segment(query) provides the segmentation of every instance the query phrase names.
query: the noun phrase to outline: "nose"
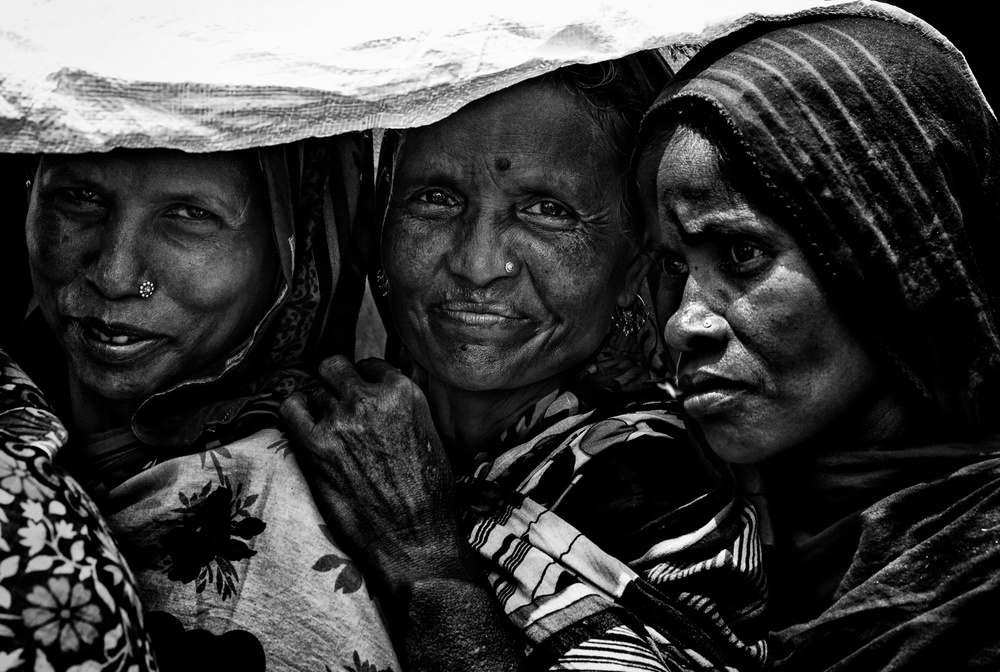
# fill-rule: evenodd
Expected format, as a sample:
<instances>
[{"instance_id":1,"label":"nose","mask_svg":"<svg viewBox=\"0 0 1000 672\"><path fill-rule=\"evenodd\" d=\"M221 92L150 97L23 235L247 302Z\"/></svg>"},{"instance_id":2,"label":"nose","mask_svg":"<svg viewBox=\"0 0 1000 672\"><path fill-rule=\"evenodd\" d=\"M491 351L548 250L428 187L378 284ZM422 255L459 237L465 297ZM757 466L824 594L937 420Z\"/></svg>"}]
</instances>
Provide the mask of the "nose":
<instances>
[{"instance_id":1,"label":"nose","mask_svg":"<svg viewBox=\"0 0 1000 672\"><path fill-rule=\"evenodd\" d=\"M504 223L503 213L487 207L481 207L468 213L465 220L458 230L449 258L449 267L451 272L477 287L485 287L500 278L512 277L519 266L515 261L507 240L511 233Z\"/></svg>"},{"instance_id":2,"label":"nose","mask_svg":"<svg viewBox=\"0 0 1000 672\"><path fill-rule=\"evenodd\" d=\"M722 312L713 307L712 295L698 280L693 274L686 278L683 288L680 303L667 321L664 331L664 337L668 347L677 352L689 352L699 349L712 349L724 343L728 332L728 323Z\"/></svg>"},{"instance_id":3,"label":"nose","mask_svg":"<svg viewBox=\"0 0 1000 672\"><path fill-rule=\"evenodd\" d=\"M138 290L145 267L145 250L148 244L148 235L144 235L142 222L127 213L112 212L102 224L95 238L97 244L87 268L86 277L101 294L110 299L118 299L138 294Z\"/></svg>"}]
</instances>

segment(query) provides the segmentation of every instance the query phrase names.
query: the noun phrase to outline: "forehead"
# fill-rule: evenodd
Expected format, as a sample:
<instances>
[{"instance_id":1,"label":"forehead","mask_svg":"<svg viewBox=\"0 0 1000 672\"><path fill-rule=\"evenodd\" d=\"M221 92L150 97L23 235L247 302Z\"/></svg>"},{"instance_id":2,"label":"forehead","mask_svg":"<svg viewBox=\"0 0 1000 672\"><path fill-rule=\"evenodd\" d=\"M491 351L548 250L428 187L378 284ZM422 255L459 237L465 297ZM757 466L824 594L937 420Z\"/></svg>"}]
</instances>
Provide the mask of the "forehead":
<instances>
[{"instance_id":1,"label":"forehead","mask_svg":"<svg viewBox=\"0 0 1000 672\"><path fill-rule=\"evenodd\" d=\"M87 181L109 188L133 188L140 184L157 185L166 190L185 186L202 190L246 193L251 187L255 174L250 155L245 152L227 152L195 154L169 150L116 150L106 154L44 155L40 160L38 172L40 178L63 178Z\"/></svg>"},{"instance_id":2,"label":"forehead","mask_svg":"<svg viewBox=\"0 0 1000 672\"><path fill-rule=\"evenodd\" d=\"M650 227L650 244L674 247L681 244L696 244L718 235L732 235L740 227L778 229L777 224L763 214L742 191L736 188L732 180L721 167L718 151L705 137L685 127L680 127L659 138L643 156L639 167L641 188L647 213L659 225Z\"/></svg>"},{"instance_id":3,"label":"forehead","mask_svg":"<svg viewBox=\"0 0 1000 672\"><path fill-rule=\"evenodd\" d=\"M689 219L699 210L726 205L739 196L720 169L718 153L704 137L686 127L673 125L654 137L642 153L637 168L637 182L646 217L660 225L648 227L647 237L652 245L662 243L664 237L676 236L681 223Z\"/></svg>"},{"instance_id":4,"label":"forehead","mask_svg":"<svg viewBox=\"0 0 1000 672\"><path fill-rule=\"evenodd\" d=\"M619 167L610 142L586 107L586 103L559 83L529 81L491 95L467 106L446 119L426 127L407 130L399 158L401 171L468 170L494 166L497 159L509 159L512 172L538 170L546 172L555 180L564 175L591 175L595 172L609 172Z\"/></svg>"}]
</instances>

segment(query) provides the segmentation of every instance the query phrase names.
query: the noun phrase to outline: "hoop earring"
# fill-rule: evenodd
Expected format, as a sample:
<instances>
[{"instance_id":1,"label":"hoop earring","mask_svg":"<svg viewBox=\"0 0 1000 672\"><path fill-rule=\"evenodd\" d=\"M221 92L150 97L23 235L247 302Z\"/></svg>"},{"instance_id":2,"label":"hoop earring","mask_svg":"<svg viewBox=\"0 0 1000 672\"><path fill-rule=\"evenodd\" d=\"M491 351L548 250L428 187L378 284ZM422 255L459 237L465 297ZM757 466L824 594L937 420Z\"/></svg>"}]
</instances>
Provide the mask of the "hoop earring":
<instances>
[{"instance_id":1,"label":"hoop earring","mask_svg":"<svg viewBox=\"0 0 1000 672\"><path fill-rule=\"evenodd\" d=\"M650 315L650 310L641 297L637 293L636 298L638 300L625 307L617 306L613 318L613 328L625 336L629 337L639 332Z\"/></svg>"},{"instance_id":2,"label":"hoop earring","mask_svg":"<svg viewBox=\"0 0 1000 672\"><path fill-rule=\"evenodd\" d=\"M388 296L390 289L389 281L385 274L383 269L379 268L376 274L376 284L380 296L384 298Z\"/></svg>"}]
</instances>

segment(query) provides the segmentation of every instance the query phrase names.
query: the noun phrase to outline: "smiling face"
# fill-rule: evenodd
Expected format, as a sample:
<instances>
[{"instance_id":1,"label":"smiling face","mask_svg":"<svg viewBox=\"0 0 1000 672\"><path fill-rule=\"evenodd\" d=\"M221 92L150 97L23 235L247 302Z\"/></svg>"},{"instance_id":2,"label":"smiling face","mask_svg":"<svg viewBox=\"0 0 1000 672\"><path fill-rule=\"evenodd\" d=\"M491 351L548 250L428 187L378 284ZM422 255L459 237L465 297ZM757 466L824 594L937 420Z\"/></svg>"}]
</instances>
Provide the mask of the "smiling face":
<instances>
[{"instance_id":1,"label":"smiling face","mask_svg":"<svg viewBox=\"0 0 1000 672\"><path fill-rule=\"evenodd\" d=\"M255 182L251 164L235 154L184 154L176 151L116 151L105 155L43 156L32 189L26 225L29 258L35 294L44 317L67 354L71 370L86 389L110 400L140 401L216 361L249 336L275 297L276 260L267 204ZM139 294L139 285L148 279L156 288L147 299Z\"/></svg>"},{"instance_id":2,"label":"smiling face","mask_svg":"<svg viewBox=\"0 0 1000 672\"><path fill-rule=\"evenodd\" d=\"M895 402L887 392L878 363L852 334L826 296L802 250L788 232L752 204L721 175L716 151L702 136L683 127L645 152L639 167L640 190L665 275L660 314L669 315L664 332L668 344L677 357L679 387L685 393L684 408L715 452L733 463L757 462L823 435L861 435L884 432Z\"/></svg>"},{"instance_id":3,"label":"smiling face","mask_svg":"<svg viewBox=\"0 0 1000 672\"><path fill-rule=\"evenodd\" d=\"M627 157L617 156L584 105L559 84L529 82L490 96L429 127L407 131L397 157L383 239L383 265L391 286L390 298L394 324L416 359L435 379L462 390L516 389L557 376L594 353L608 333L615 306L633 302L641 262L626 234L622 211L622 175Z\"/></svg>"}]
</instances>

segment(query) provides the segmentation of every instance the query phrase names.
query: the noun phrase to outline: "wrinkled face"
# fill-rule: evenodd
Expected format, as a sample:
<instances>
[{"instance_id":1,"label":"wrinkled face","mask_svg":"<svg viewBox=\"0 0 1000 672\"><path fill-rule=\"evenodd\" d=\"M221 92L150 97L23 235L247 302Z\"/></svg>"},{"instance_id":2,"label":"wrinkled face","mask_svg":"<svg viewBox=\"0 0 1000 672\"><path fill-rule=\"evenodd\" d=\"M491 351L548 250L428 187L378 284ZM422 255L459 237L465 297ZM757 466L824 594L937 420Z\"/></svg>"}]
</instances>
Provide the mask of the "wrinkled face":
<instances>
[{"instance_id":1,"label":"wrinkled face","mask_svg":"<svg viewBox=\"0 0 1000 672\"><path fill-rule=\"evenodd\" d=\"M608 332L615 305L630 305L638 279L639 258L623 232L621 176L627 158L617 156L583 106L562 85L530 82L490 96L433 125L407 132L397 159L383 239L383 258L394 322L416 359L437 379L464 390L514 389L556 376L594 353Z\"/></svg>"},{"instance_id":2,"label":"wrinkled face","mask_svg":"<svg viewBox=\"0 0 1000 672\"><path fill-rule=\"evenodd\" d=\"M138 401L212 364L249 336L275 297L276 258L265 197L255 185L253 167L238 155L143 151L116 151L106 155L43 156L32 191L26 225L29 259L36 296L45 319L65 350L72 371L86 388L107 399ZM148 280L156 287L148 298L141 297L138 286Z\"/></svg>"},{"instance_id":3,"label":"wrinkled face","mask_svg":"<svg viewBox=\"0 0 1000 672\"><path fill-rule=\"evenodd\" d=\"M702 136L681 128L666 142L650 148L640 163L640 188L651 227L660 237L653 243L666 275L659 311L670 316L665 325L666 341L677 357L679 387L685 393L684 408L716 453L731 462L752 463L771 457L833 428L869 426L867 415L878 412L881 375L867 349L854 338L828 300L804 254L791 235L721 179L715 151Z\"/></svg>"}]
</instances>

